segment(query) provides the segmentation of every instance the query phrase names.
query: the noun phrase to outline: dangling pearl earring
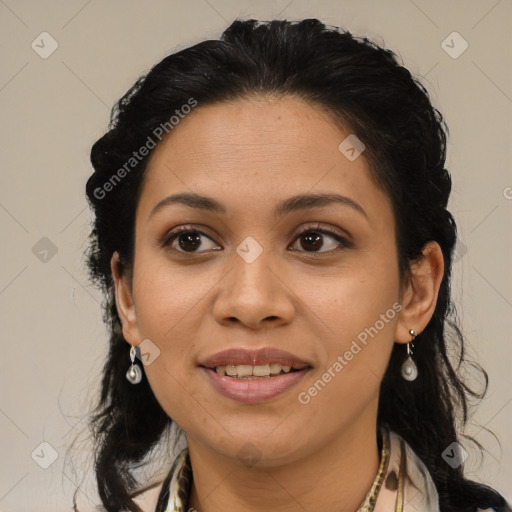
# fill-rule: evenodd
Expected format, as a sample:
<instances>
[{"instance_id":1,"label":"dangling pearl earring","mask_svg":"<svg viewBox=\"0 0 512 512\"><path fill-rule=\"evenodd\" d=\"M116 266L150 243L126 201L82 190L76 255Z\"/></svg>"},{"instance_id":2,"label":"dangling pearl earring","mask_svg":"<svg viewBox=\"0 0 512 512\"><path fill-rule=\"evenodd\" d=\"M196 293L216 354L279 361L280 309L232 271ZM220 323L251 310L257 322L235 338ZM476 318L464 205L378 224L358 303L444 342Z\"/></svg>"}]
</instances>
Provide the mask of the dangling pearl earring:
<instances>
[{"instance_id":1,"label":"dangling pearl earring","mask_svg":"<svg viewBox=\"0 0 512 512\"><path fill-rule=\"evenodd\" d=\"M136 347L132 345L130 351L131 366L126 373L126 377L128 381L132 384L139 384L142 379L142 372L140 366L134 363L135 358L136 354Z\"/></svg>"},{"instance_id":2,"label":"dangling pearl earring","mask_svg":"<svg viewBox=\"0 0 512 512\"><path fill-rule=\"evenodd\" d=\"M407 344L407 358L402 365L401 370L401 375L405 380L412 381L416 379L418 375L418 370L416 365L411 357L414 348L413 341L415 339L416 335L415 331L411 328L409 332L413 339Z\"/></svg>"}]
</instances>

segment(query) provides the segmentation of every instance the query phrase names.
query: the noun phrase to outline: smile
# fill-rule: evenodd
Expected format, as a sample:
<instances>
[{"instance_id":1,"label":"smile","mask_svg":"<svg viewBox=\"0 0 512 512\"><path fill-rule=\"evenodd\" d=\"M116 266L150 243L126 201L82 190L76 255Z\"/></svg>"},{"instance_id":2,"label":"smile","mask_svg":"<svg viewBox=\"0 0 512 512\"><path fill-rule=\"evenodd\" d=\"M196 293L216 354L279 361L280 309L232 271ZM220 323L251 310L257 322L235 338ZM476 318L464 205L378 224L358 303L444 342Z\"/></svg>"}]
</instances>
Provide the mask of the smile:
<instances>
[{"instance_id":1,"label":"smile","mask_svg":"<svg viewBox=\"0 0 512 512\"><path fill-rule=\"evenodd\" d=\"M313 369L311 362L291 353L271 347L254 348L234 347L210 356L199 362L198 367L206 376L213 389L223 396L244 404L255 404L264 402L280 396L299 383L309 371Z\"/></svg>"},{"instance_id":2,"label":"smile","mask_svg":"<svg viewBox=\"0 0 512 512\"><path fill-rule=\"evenodd\" d=\"M216 366L215 371L221 375L226 375L233 378L252 379L264 378L269 376L273 377L280 374L286 374L292 372L299 371L296 369L292 369L291 365L282 365L279 363L269 363L271 364L255 365L228 365Z\"/></svg>"}]
</instances>

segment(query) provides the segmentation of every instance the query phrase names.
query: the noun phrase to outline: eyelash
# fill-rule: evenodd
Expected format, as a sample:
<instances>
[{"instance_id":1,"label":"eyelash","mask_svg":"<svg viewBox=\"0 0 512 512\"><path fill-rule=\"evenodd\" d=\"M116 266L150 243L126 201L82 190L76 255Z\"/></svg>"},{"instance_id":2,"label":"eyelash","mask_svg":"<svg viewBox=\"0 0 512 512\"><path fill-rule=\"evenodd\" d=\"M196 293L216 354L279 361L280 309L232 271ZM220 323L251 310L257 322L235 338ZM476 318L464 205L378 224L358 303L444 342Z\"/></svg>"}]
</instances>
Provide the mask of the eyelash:
<instances>
[{"instance_id":1,"label":"eyelash","mask_svg":"<svg viewBox=\"0 0 512 512\"><path fill-rule=\"evenodd\" d=\"M294 242L304 234L310 232L327 235L335 239L342 247L333 250L318 252L319 251L297 251L302 252L312 255L319 255L337 252L346 248L351 248L353 244L345 238L341 237L337 232L328 227L317 224L313 226L304 226L294 239ZM165 235L160 245L164 248L168 247L179 235L193 233L198 233L208 238L213 241L211 237L204 232L190 225L183 226L180 226ZM182 254L200 254L205 251L188 252L170 248L175 252Z\"/></svg>"}]
</instances>

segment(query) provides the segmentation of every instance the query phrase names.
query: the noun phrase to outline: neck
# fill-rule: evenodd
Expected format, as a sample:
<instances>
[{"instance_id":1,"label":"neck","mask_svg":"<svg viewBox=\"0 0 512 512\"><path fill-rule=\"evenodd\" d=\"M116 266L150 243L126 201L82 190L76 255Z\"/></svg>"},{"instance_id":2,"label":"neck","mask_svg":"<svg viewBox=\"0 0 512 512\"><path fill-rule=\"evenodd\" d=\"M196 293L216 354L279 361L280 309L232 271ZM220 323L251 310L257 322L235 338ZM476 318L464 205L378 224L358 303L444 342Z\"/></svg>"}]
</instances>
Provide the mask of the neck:
<instances>
[{"instance_id":1,"label":"neck","mask_svg":"<svg viewBox=\"0 0 512 512\"><path fill-rule=\"evenodd\" d=\"M199 512L217 512L221 510L242 510L249 512L268 510L283 512L318 510L325 512L355 512L372 486L378 470L380 455L377 441L376 422L365 422L365 426L357 422L338 434L313 453L280 466L264 467L260 465L248 467L236 460L221 457L193 440L188 440L189 451L193 472L193 481L187 510L195 510Z\"/></svg>"}]
</instances>

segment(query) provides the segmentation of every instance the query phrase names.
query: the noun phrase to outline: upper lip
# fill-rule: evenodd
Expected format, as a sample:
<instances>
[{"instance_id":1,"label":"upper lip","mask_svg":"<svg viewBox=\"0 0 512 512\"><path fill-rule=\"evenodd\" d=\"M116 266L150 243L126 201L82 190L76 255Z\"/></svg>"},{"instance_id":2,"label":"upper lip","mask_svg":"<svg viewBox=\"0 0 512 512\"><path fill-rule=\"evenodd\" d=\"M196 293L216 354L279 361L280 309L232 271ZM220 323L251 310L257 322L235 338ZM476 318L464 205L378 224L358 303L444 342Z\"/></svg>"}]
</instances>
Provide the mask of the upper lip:
<instances>
[{"instance_id":1,"label":"upper lip","mask_svg":"<svg viewBox=\"0 0 512 512\"><path fill-rule=\"evenodd\" d=\"M282 365L290 366L295 369L302 369L311 366L310 363L288 352L268 347L257 349L233 348L219 352L201 361L198 365L208 368L215 368L219 366L232 365L261 365L274 363L278 363Z\"/></svg>"}]
</instances>

